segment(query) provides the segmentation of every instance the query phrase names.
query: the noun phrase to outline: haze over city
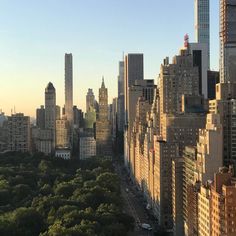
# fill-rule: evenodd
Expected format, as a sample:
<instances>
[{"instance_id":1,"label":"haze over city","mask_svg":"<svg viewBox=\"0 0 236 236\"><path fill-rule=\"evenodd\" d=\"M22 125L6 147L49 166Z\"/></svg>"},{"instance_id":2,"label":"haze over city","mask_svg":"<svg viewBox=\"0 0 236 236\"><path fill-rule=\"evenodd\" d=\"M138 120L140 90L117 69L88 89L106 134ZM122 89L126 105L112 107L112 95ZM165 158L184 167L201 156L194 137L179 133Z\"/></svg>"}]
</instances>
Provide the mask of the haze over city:
<instances>
[{"instance_id":1,"label":"haze over city","mask_svg":"<svg viewBox=\"0 0 236 236\"><path fill-rule=\"evenodd\" d=\"M65 0L41 1L15 0L11 1L4 0L0 2L0 75L1 80L0 101L0 108L8 115L15 106L16 112L23 112L27 115L35 117L35 109L44 103L44 90L49 80L53 83L56 89L58 105L64 106L64 53L73 53L74 79L74 104L85 110L85 97L88 88L93 88L96 98L98 94L98 89L101 84L101 79L104 75L106 85L109 90L109 103L117 94L118 61L123 59L123 53L139 52L144 54L144 79L157 79L161 62L168 55L171 59L182 46L184 35L188 33L191 41L195 41L194 34L194 12L193 8L194 2L189 0L171 1L171 7L169 1L153 0L125 0L113 1L103 0L99 1L95 0L86 1L82 0ZM218 69L219 42L219 30L218 1L211 0L211 38L211 69Z\"/></svg>"}]
</instances>

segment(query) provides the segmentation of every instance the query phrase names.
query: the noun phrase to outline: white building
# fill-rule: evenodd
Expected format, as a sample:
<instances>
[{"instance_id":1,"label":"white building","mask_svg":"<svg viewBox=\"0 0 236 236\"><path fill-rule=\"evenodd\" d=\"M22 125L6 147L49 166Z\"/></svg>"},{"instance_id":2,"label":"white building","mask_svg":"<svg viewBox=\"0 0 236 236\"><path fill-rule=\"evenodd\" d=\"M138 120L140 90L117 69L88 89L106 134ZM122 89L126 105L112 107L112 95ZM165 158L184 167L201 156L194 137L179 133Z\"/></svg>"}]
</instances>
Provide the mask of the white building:
<instances>
[{"instance_id":1,"label":"white building","mask_svg":"<svg viewBox=\"0 0 236 236\"><path fill-rule=\"evenodd\" d=\"M65 148L66 149L61 148L63 149L56 149L55 153L55 157L62 158L66 160L72 159L71 158L71 151L70 150Z\"/></svg>"}]
</instances>

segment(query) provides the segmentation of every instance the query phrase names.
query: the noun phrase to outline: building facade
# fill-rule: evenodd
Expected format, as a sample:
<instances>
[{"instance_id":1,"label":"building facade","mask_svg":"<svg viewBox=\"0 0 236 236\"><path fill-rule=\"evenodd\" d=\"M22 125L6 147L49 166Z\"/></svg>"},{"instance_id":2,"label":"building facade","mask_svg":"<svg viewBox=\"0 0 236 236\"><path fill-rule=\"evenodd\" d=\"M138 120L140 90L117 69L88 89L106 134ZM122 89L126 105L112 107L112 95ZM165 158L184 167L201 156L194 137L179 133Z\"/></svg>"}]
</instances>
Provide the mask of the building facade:
<instances>
[{"instance_id":1,"label":"building facade","mask_svg":"<svg viewBox=\"0 0 236 236\"><path fill-rule=\"evenodd\" d=\"M112 145L111 126L110 122L108 119L108 91L106 87L105 86L104 80L103 78L101 87L99 90L99 111L98 118L96 121L96 152L98 156L104 156L111 157L112 155Z\"/></svg>"},{"instance_id":2,"label":"building facade","mask_svg":"<svg viewBox=\"0 0 236 236\"><path fill-rule=\"evenodd\" d=\"M9 118L8 119L7 123L8 131L8 150L12 151L25 152L30 152L31 150L31 145L30 126L30 117L28 116L24 116L24 114L22 113L17 113L7 117Z\"/></svg>"}]
</instances>

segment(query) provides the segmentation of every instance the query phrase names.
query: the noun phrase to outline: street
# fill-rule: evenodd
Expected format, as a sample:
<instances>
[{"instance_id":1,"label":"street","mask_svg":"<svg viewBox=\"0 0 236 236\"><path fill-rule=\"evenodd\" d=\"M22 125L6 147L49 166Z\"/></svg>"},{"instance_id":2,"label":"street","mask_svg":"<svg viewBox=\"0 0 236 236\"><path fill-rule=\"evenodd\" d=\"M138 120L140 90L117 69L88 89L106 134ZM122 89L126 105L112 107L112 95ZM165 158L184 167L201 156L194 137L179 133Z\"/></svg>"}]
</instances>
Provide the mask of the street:
<instances>
[{"instance_id":1,"label":"street","mask_svg":"<svg viewBox=\"0 0 236 236\"><path fill-rule=\"evenodd\" d=\"M130 236L152 236L154 232L144 229L143 229L139 226L143 223L146 223L151 225L153 229L153 223L149 218L147 213L145 209L145 205L143 203L143 199L141 193L136 190L134 185L128 181L127 180L126 176L128 175L118 163L115 167L117 173L120 177L121 181L121 194L125 202L124 203L125 207L124 208L126 213L132 216L135 220L135 226L134 231L129 233Z\"/></svg>"}]
</instances>

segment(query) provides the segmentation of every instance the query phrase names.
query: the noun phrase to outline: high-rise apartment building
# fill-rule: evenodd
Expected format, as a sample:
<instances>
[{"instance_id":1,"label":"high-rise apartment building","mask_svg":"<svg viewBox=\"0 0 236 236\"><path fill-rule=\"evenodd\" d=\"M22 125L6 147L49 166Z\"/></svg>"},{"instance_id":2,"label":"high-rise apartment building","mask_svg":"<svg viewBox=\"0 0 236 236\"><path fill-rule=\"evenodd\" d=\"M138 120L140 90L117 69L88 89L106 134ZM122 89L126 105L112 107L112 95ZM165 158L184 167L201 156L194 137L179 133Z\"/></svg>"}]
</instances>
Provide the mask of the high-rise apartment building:
<instances>
[{"instance_id":1,"label":"high-rise apartment building","mask_svg":"<svg viewBox=\"0 0 236 236\"><path fill-rule=\"evenodd\" d=\"M178 55L173 58L173 62L171 65L168 58L165 59L163 64L161 65L159 81L160 87L160 114L166 113L170 113L174 114L177 113L181 113L182 95L199 95L199 74L198 67L193 65L193 57L188 51L188 49L182 49Z\"/></svg>"},{"instance_id":2,"label":"high-rise apartment building","mask_svg":"<svg viewBox=\"0 0 236 236\"><path fill-rule=\"evenodd\" d=\"M236 144L236 83L221 83L216 85L216 99L210 101L209 104L209 111L210 113L219 114L220 116L221 123L223 127L223 157L224 165L228 166L226 165L233 164L235 168L236 166L236 148L235 150Z\"/></svg>"},{"instance_id":3,"label":"high-rise apartment building","mask_svg":"<svg viewBox=\"0 0 236 236\"><path fill-rule=\"evenodd\" d=\"M71 53L69 54L65 54L65 115L71 126L73 123L73 58Z\"/></svg>"},{"instance_id":4,"label":"high-rise apartment building","mask_svg":"<svg viewBox=\"0 0 236 236\"><path fill-rule=\"evenodd\" d=\"M195 6L194 12L195 14L195 34L196 42L198 43L202 43L206 44L207 48L207 55L208 59L207 64L209 69L210 67L210 4L210 0L195 0L194 4Z\"/></svg>"},{"instance_id":5,"label":"high-rise apartment building","mask_svg":"<svg viewBox=\"0 0 236 236\"><path fill-rule=\"evenodd\" d=\"M220 81L225 83L230 82L236 82L236 27L236 0L220 0L220 47L221 45L220 52Z\"/></svg>"},{"instance_id":6,"label":"high-rise apartment building","mask_svg":"<svg viewBox=\"0 0 236 236\"><path fill-rule=\"evenodd\" d=\"M7 126L8 128L8 150L13 151L25 152L29 152L31 150L31 146L30 127L30 117L28 116L24 116L24 114L22 113L19 113L8 116Z\"/></svg>"},{"instance_id":7,"label":"high-rise apartment building","mask_svg":"<svg viewBox=\"0 0 236 236\"><path fill-rule=\"evenodd\" d=\"M99 111L98 118L96 122L96 152L98 156L104 156L111 157L112 155L112 144L111 129L111 125L108 119L108 91L106 87L105 86L104 80L103 78L101 87L99 90Z\"/></svg>"},{"instance_id":8,"label":"high-rise apartment building","mask_svg":"<svg viewBox=\"0 0 236 236\"><path fill-rule=\"evenodd\" d=\"M226 168L221 168L219 172L215 174L213 183L211 189L211 202L212 208L211 212L212 228L212 236L217 236L221 235L234 236L236 233L236 200L235 202L236 196L236 180L232 178L232 169L231 171Z\"/></svg>"}]
</instances>

